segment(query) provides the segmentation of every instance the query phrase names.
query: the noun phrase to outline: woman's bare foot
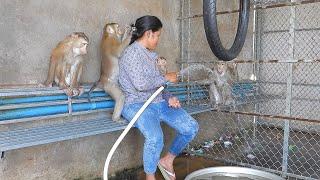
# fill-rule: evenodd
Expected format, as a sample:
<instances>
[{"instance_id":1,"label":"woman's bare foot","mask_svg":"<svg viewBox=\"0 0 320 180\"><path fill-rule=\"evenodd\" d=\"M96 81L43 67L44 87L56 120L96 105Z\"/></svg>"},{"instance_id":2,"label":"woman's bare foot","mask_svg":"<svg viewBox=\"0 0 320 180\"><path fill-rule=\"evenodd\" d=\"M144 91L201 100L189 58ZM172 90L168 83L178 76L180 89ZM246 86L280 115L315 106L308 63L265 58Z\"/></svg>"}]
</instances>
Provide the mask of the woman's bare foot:
<instances>
[{"instance_id":1,"label":"woman's bare foot","mask_svg":"<svg viewBox=\"0 0 320 180\"><path fill-rule=\"evenodd\" d=\"M173 174L174 174L173 162L176 156L170 153L168 153L162 158L161 158L159 162L165 169ZM175 177L170 178L173 180L175 180Z\"/></svg>"}]
</instances>

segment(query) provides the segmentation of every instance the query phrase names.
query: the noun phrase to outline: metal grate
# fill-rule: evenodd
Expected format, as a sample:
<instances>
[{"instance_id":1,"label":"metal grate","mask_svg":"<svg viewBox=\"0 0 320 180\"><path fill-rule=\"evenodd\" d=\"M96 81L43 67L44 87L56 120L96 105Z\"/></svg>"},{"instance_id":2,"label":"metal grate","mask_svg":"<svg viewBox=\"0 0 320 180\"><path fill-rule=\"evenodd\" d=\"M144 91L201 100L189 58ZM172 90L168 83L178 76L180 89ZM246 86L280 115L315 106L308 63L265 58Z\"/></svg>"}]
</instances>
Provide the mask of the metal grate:
<instances>
[{"instance_id":1,"label":"metal grate","mask_svg":"<svg viewBox=\"0 0 320 180\"><path fill-rule=\"evenodd\" d=\"M46 125L30 128L24 128L22 127L11 130L3 131L0 132L0 151L4 151L21 148L38 145L61 141L66 140L89 136L120 130L126 128L126 123L122 122L115 122L110 119L104 118L100 118L98 119L88 120L69 122Z\"/></svg>"}]
</instances>

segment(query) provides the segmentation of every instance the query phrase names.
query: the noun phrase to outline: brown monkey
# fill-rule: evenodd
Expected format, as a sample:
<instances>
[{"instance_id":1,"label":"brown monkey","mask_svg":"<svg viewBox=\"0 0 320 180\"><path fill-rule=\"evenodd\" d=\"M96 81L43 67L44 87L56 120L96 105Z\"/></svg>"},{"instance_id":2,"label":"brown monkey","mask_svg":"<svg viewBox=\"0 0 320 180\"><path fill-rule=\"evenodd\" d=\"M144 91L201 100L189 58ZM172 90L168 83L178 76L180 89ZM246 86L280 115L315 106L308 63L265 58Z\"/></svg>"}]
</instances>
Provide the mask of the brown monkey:
<instances>
[{"instance_id":1,"label":"brown monkey","mask_svg":"<svg viewBox=\"0 0 320 180\"><path fill-rule=\"evenodd\" d=\"M210 77L210 78L213 83L210 84L210 89L209 93L211 102L213 102L213 100L215 100L215 104L234 105L234 100L232 94L232 83L238 79L236 67L230 64L227 64L222 62L218 62L214 67L213 71L214 73L212 77Z\"/></svg>"},{"instance_id":2,"label":"brown monkey","mask_svg":"<svg viewBox=\"0 0 320 180\"><path fill-rule=\"evenodd\" d=\"M167 62L166 58L162 57L158 57L160 58L157 58L156 63L159 70L162 75L168 74L167 73Z\"/></svg>"},{"instance_id":3,"label":"brown monkey","mask_svg":"<svg viewBox=\"0 0 320 180\"><path fill-rule=\"evenodd\" d=\"M122 32L118 24L116 23L110 23L106 24L103 30L103 36L101 42L101 58L102 56L101 65L101 73L99 81L94 84L88 92L89 96L89 102L90 100L90 94L97 86L103 88L105 92L111 96L115 101L115 106L112 118L115 121L119 120L120 118L124 103L125 98L123 93L119 86L118 82L119 70L119 63L118 65L119 58L124 48L128 46L131 39L131 28L126 28L125 32Z\"/></svg>"},{"instance_id":4,"label":"brown monkey","mask_svg":"<svg viewBox=\"0 0 320 180\"><path fill-rule=\"evenodd\" d=\"M83 88L79 88L79 83L82 72L83 66L83 55L87 54L87 48L89 41L88 37L82 32L75 32L67 36L64 40L60 41L56 47L52 50L51 54L48 74L47 79L44 83L39 86L52 87L52 83L55 82L61 89L65 90L67 95L70 96L80 95L81 91L83 91Z\"/></svg>"},{"instance_id":5,"label":"brown monkey","mask_svg":"<svg viewBox=\"0 0 320 180\"><path fill-rule=\"evenodd\" d=\"M204 83L206 84L209 83L209 94L211 103L217 105L223 104L224 105L234 105L235 103L232 94L232 86L233 82L238 80L237 70L235 64L231 64L222 62L217 62L219 63L215 63L213 69L210 68L204 65L195 64L181 70L178 75L181 77L181 80L187 80L188 77L190 81L193 81L201 84ZM187 75L187 78L182 76Z\"/></svg>"}]
</instances>

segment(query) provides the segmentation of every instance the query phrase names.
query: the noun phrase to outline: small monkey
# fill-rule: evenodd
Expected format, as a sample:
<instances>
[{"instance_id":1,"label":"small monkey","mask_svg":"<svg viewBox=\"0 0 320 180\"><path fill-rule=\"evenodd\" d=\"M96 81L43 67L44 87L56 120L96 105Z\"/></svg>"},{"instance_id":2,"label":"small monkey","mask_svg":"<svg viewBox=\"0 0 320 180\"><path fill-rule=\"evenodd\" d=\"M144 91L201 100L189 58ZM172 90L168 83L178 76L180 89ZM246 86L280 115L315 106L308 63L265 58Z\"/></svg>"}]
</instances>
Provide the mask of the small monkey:
<instances>
[{"instance_id":1,"label":"small monkey","mask_svg":"<svg viewBox=\"0 0 320 180\"><path fill-rule=\"evenodd\" d=\"M232 86L233 82L237 80L238 78L235 65L228 64L221 62L219 62L219 63L215 65L213 70L214 74L209 78L212 82L210 85L210 89L209 93L212 104L214 99L215 100L215 104L220 105L218 104L229 105L234 105L234 100L232 94Z\"/></svg>"},{"instance_id":2,"label":"small monkey","mask_svg":"<svg viewBox=\"0 0 320 180\"><path fill-rule=\"evenodd\" d=\"M97 87L102 87L106 93L108 93L115 101L115 106L112 118L114 121L118 121L120 118L124 103L125 97L122 91L119 86L118 82L119 72L119 63L118 65L119 58L123 50L129 45L131 38L132 31L131 27L126 27L125 32L122 31L117 23L110 23L106 24L103 30L103 35L100 48L101 52L101 73L99 81L95 83L91 88L88 93L90 102L90 93Z\"/></svg>"},{"instance_id":3,"label":"small monkey","mask_svg":"<svg viewBox=\"0 0 320 180\"><path fill-rule=\"evenodd\" d=\"M40 84L41 87L45 86L46 87L52 87L52 83L55 82L60 88L64 90L68 96L74 96L79 95L83 92L83 88L79 88L79 83L82 72L83 66L83 56L87 54L87 48L89 41L88 37L82 32L74 32L69 35L63 40L59 42L57 46L53 49L51 53L50 60L49 69L46 81L42 84Z\"/></svg>"},{"instance_id":4,"label":"small monkey","mask_svg":"<svg viewBox=\"0 0 320 180\"><path fill-rule=\"evenodd\" d=\"M165 75L167 72L167 60L163 57L159 57L158 59L157 57L156 63L159 70L162 75Z\"/></svg>"}]
</instances>

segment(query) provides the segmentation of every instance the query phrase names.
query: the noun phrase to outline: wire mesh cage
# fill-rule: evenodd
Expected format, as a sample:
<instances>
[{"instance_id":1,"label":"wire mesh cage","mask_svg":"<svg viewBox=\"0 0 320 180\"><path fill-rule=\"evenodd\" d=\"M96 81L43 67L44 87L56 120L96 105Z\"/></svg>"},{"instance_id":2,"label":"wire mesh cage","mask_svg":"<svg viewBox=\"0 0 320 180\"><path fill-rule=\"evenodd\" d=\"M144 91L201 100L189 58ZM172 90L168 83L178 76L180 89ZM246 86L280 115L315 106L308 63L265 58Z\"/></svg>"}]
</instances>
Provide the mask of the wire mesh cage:
<instances>
[{"instance_id":1,"label":"wire mesh cage","mask_svg":"<svg viewBox=\"0 0 320 180\"><path fill-rule=\"evenodd\" d=\"M198 137L188 148L187 153L223 161L224 163L261 169L279 174L290 179L320 179L320 154L318 150L320 146L320 114L318 110L320 106L320 60L320 26L318 18L320 14L320 5L319 1L301 0L251 0L250 22L245 44L242 51L236 59L225 64L228 74L234 74L222 83L216 72L220 63L212 53L206 40L202 16L202 2L195 0L181 0L181 14L179 19L181 23L181 68L180 75L187 91L183 103L185 107L203 107L200 114L194 116L198 121L201 127ZM235 35L239 13L239 5L237 0L221 1L217 0L217 6L218 10L217 14L220 36L225 47L231 47Z\"/></svg>"}]
</instances>

